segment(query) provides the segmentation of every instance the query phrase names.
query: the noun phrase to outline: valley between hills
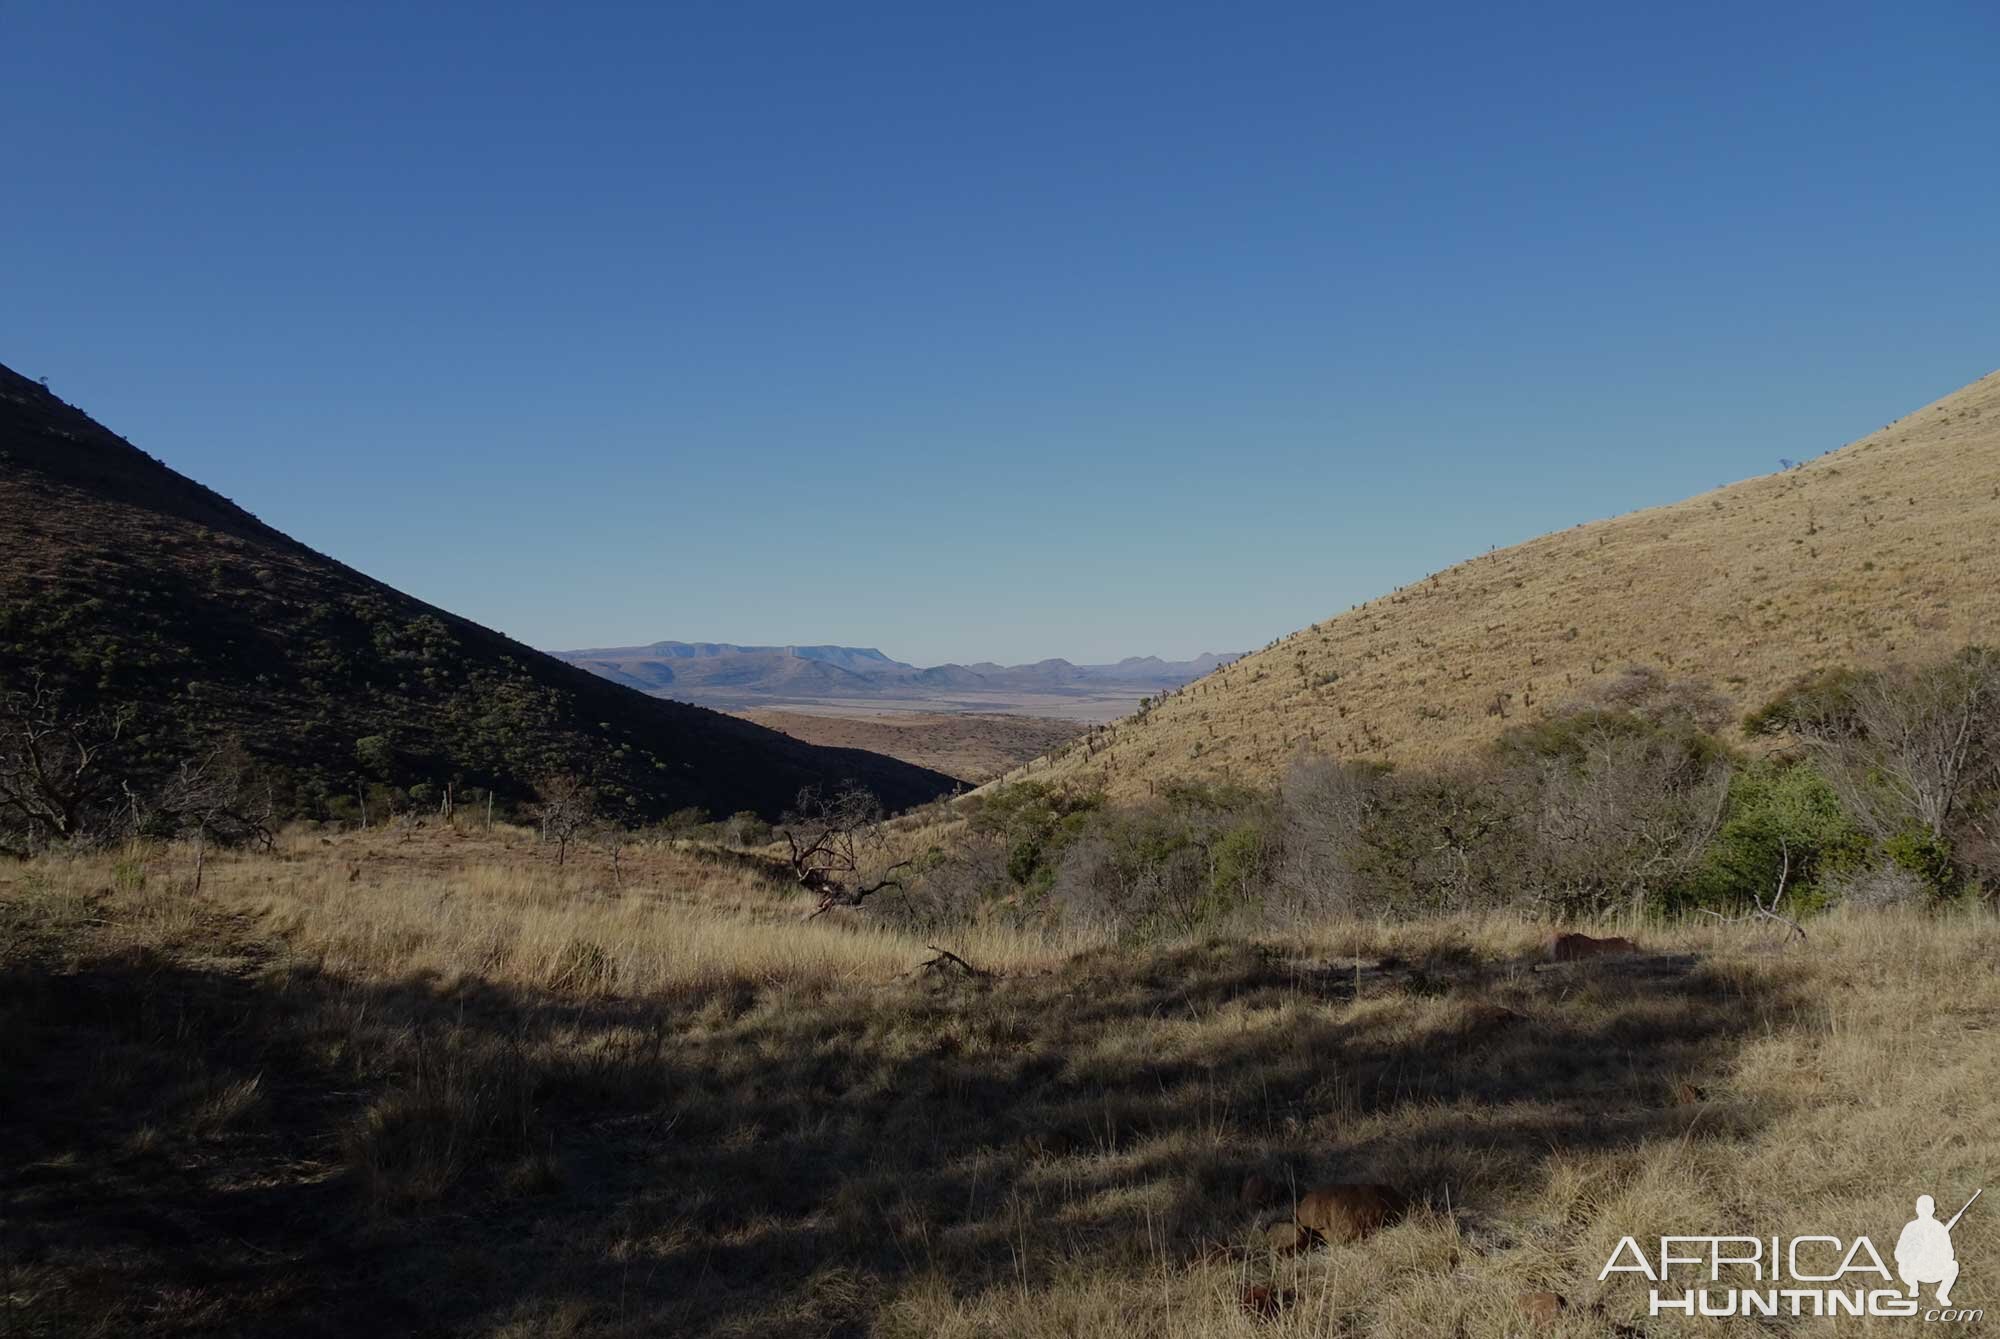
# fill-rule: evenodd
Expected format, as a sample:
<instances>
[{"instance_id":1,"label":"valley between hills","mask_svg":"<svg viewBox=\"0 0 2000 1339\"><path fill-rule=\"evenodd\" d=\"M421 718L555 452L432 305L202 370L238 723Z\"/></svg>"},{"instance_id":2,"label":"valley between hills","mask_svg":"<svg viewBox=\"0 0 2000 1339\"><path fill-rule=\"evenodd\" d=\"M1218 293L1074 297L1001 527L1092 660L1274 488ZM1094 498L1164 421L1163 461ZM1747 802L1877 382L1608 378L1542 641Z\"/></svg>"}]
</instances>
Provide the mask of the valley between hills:
<instances>
[{"instance_id":1,"label":"valley between hills","mask_svg":"<svg viewBox=\"0 0 2000 1339\"><path fill-rule=\"evenodd\" d=\"M1059 658L1012 666L984 663L920 668L871 648L835 646L753 646L665 641L642 646L558 652L559 659L646 694L727 711L810 744L869 750L978 784L1053 750L1093 725L1125 716L1139 703L1188 683L1236 658L1209 653L1181 663L1146 655L1103 665L1078 665Z\"/></svg>"},{"instance_id":2,"label":"valley between hills","mask_svg":"<svg viewBox=\"0 0 2000 1339\"><path fill-rule=\"evenodd\" d=\"M0 365L0 1339L1989 1339L2000 1320L2000 182L2000 5L1932 5L194 4L109 0L0 10L0 120L7 132Z\"/></svg>"},{"instance_id":3,"label":"valley between hills","mask_svg":"<svg viewBox=\"0 0 2000 1339\"><path fill-rule=\"evenodd\" d=\"M278 532L25 379L0 369L0 1141L0 1331L30 1335L793 1335L1043 1339L1765 1335L1762 1319L1662 1316L1642 1277L1603 1269L1626 1237L1684 1227L1890 1243L1919 1192L1958 1205L2000 1164L2000 923L1999 374L1797 468L1465 560L1226 664L1165 668L947 667L938 676L857 648L623 648L558 659L397 591ZM2000 1259L2000 1215L1971 1211L1953 1240L1967 1262ZM1976 1333L1988 1284L1969 1268L1939 1333ZM1070 719L961 711L986 692L1069 704ZM1137 710L1107 723L1084 706L1139 687ZM1849 1333L1803 1309L1785 1334ZM1854 1332L1906 1333L1886 1312ZM739 716L671 699L710 693Z\"/></svg>"}]
</instances>

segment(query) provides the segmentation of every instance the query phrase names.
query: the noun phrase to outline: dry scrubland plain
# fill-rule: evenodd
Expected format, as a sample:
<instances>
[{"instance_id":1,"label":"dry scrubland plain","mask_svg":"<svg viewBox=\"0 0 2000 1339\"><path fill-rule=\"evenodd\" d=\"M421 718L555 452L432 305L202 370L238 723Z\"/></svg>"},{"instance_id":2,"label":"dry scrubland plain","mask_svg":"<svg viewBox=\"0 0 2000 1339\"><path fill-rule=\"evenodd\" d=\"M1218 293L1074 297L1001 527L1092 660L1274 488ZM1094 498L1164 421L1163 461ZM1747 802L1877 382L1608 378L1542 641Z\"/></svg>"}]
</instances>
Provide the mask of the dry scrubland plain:
<instances>
[{"instance_id":1,"label":"dry scrubland plain","mask_svg":"<svg viewBox=\"0 0 2000 1339\"><path fill-rule=\"evenodd\" d=\"M2000 606L2000 373L1992 374L1870 436L1786 472L1745 481L1679 503L1580 526L1465 562L1290 636L1165 698L1159 705L1013 775L1103 785L1113 796L1145 795L1153 782L1204 776L1268 782L1301 746L1338 756L1423 764L1444 761L1587 691L1593 678L1639 664L1710 682L1748 711L1810 669L1933 658L1994 636Z\"/></svg>"},{"instance_id":2,"label":"dry scrubland plain","mask_svg":"<svg viewBox=\"0 0 2000 1339\"><path fill-rule=\"evenodd\" d=\"M737 713L747 719L813 745L859 749L886 755L977 784L993 778L1070 741L1086 727L1077 722L1033 716L915 712L834 713L805 710L752 709Z\"/></svg>"},{"instance_id":3,"label":"dry scrubland plain","mask_svg":"<svg viewBox=\"0 0 2000 1339\"><path fill-rule=\"evenodd\" d=\"M1833 915L1802 948L1740 925L1628 926L1646 955L1533 970L1542 928L1512 918L1316 926L1270 941L1164 943L1144 950L1050 941L995 926L948 945L991 976L932 968L925 944L836 915L802 924L800 902L714 854L663 846L587 849L562 869L526 834L432 828L289 837L271 854L213 858L196 895L188 851L157 846L0 869L0 1333L15 1334L315 1334L1077 1336L1735 1334L1739 1322L1645 1320L1640 1289L1595 1277L1619 1236L1667 1231L1869 1234L1887 1250L1920 1189L1954 1201L2000 1166L2000 927L1989 913ZM1252 1245L1298 1187L1324 1180L1389 1180L1419 1199L1411 1217L1364 1241L1279 1260ZM1957 1230L1962 1305L2000 1305L2000 1211L1976 1207ZM1518 1299L1544 1288L1572 1303L1554 1322L1531 1322ZM1907 1334L1918 1321L1841 1322L1841 1333ZM1241 1305L1254 1286L1285 1302L1269 1319ZM1252 1172L1277 1187L1263 1205L1239 1197ZM1783 1332L1826 1335L1832 1322L1805 1319Z\"/></svg>"}]
</instances>

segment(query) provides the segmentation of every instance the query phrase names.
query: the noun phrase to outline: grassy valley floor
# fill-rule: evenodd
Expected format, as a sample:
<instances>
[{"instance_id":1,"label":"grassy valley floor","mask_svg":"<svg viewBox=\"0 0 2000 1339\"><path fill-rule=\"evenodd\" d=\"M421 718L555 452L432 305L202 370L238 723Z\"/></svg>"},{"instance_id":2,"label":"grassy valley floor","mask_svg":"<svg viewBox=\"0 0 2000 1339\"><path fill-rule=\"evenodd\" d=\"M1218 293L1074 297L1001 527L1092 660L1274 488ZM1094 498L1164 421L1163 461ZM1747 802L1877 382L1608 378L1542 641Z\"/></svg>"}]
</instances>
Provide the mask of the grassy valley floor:
<instances>
[{"instance_id":1,"label":"grassy valley floor","mask_svg":"<svg viewBox=\"0 0 2000 1339\"><path fill-rule=\"evenodd\" d=\"M276 853L211 858L195 895L190 852L157 846L0 872L0 1334L1182 1336L1772 1333L1769 1323L1646 1317L1644 1280L1596 1277L1621 1235L1868 1233L1886 1254L1920 1191L1947 1212L2000 1168L2000 926L1990 914L1843 913L1813 922L1805 946L1741 924L1632 925L1642 957L1542 965L1543 927L1507 918L1317 925L1276 937L1116 947L994 926L947 945L985 976L942 961L923 941L834 916L803 924L803 904L743 869L670 845L586 851L562 868L524 832L429 828L285 837ZM1277 1258L1256 1243L1301 1187L1327 1180L1395 1182L1419 1201L1408 1218L1363 1241ZM1960 1305L2000 1306L2000 1210L1981 1201L1957 1228ZM1554 1320L1532 1320L1521 1299L1543 1289L1567 1300ZM1839 1321L1841 1333L1910 1334L1913 1320ZM1775 1326L1788 1335L1833 1333L1833 1320Z\"/></svg>"}]
</instances>

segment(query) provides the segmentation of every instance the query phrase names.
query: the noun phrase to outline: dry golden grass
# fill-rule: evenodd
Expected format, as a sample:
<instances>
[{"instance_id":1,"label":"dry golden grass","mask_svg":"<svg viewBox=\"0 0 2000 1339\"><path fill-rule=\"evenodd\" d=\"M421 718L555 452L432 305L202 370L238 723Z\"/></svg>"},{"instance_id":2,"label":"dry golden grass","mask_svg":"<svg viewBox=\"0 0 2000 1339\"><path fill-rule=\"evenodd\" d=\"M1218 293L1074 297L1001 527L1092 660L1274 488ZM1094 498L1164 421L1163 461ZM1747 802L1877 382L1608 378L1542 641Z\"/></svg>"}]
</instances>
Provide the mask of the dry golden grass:
<instances>
[{"instance_id":1,"label":"dry golden grass","mask_svg":"<svg viewBox=\"0 0 2000 1339\"><path fill-rule=\"evenodd\" d=\"M262 926L282 936L288 951L321 972L365 978L418 976L449 990L466 981L583 995L696 996L741 981L810 990L888 982L926 956L922 943L869 922L797 925L811 904L670 845L623 846L617 873L603 850L577 852L560 868L524 833L496 851L475 839L449 839L473 848L466 859L444 865L398 859L396 848L376 848L349 859L295 858L238 894ZM1055 953L1016 936L987 931L970 940L966 950L1010 969L1047 962Z\"/></svg>"},{"instance_id":2,"label":"dry golden grass","mask_svg":"<svg viewBox=\"0 0 2000 1339\"><path fill-rule=\"evenodd\" d=\"M1830 915L1801 949L1744 925L1627 923L1645 954L1537 970L1545 929L1511 916L1319 925L1278 938L1111 948L992 928L950 946L994 976L924 970L925 944L858 921L799 921L802 903L686 849L626 847L616 877L598 849L560 869L523 835L431 831L292 837L277 854L216 860L200 897L185 892L186 854L164 848L0 870L0 1319L21 1334L353 1333L993 1336L1492 1336L1530 1332L1519 1297L1553 1288L1572 1308L1537 1334L1736 1335L1741 1323L1645 1319L1642 1290L1595 1277L1618 1237L1672 1231L1869 1233L1885 1250L1923 1189L1954 1205L2000 1166L2000 925L1990 913ZM1237 1190L1253 1171L1281 1185L1391 1181L1421 1201L1413 1216L1363 1241L1276 1260L1250 1247L1274 1208L1245 1207ZM1973 1210L1956 1232L1966 1306L2000 1303L2000 1211ZM1265 1320L1240 1304L1250 1286L1286 1302ZM1896 1334L1917 1321L1840 1322L1840 1332ZM1784 1332L1827 1335L1833 1323L1805 1319Z\"/></svg>"},{"instance_id":3,"label":"dry golden grass","mask_svg":"<svg viewBox=\"0 0 2000 1339\"><path fill-rule=\"evenodd\" d=\"M1872 435L1782 474L1754 478L1678 503L1579 526L1465 562L1297 633L1183 689L1143 717L1128 718L1088 747L1080 743L1009 775L1102 784L1115 796L1145 795L1154 782L1198 776L1268 781L1300 747L1345 757L1433 764L1493 738L1509 722L1532 719L1631 664L1709 681L1748 710L1804 672L1823 666L1928 658L1994 635L2000 621L2000 471L2000 373L1994 373Z\"/></svg>"}]
</instances>

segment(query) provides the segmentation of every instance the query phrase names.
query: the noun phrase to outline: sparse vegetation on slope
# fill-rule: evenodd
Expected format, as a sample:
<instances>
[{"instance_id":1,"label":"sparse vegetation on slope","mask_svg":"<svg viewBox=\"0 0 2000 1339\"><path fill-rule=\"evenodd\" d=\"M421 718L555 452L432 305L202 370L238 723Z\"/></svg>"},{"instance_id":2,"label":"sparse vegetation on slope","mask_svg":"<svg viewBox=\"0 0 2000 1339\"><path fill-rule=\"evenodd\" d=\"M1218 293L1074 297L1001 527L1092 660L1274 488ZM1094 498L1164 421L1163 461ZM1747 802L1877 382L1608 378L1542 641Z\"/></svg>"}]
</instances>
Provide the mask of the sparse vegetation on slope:
<instances>
[{"instance_id":1,"label":"sparse vegetation on slope","mask_svg":"<svg viewBox=\"0 0 2000 1339\"><path fill-rule=\"evenodd\" d=\"M1846 448L1676 504L1584 525L1469 560L1280 640L1011 775L1086 784L1129 799L1170 780L1200 777L1267 784L1303 749L1345 758L1429 765L1458 755L1634 666L1710 685L1742 710L1764 702L1802 673L1825 667L1930 658L1968 642L1993 641L2000 624L2000 552L1989 539L2000 527L2000 373L1992 374Z\"/></svg>"},{"instance_id":2,"label":"sparse vegetation on slope","mask_svg":"<svg viewBox=\"0 0 2000 1339\"><path fill-rule=\"evenodd\" d=\"M939 932L993 915L1091 930L1127 943L1195 933L1251 932L1338 915L1416 916L1505 909L1554 921L1683 912L1787 921L1837 903L1927 905L2000 896L2000 655L1969 647L1934 664L1813 676L1755 715L1796 735L1790 748L1762 753L1735 748L1712 732L1728 718L1701 688L1641 670L1606 679L1591 693L1443 766L1397 768L1303 753L1274 788L1194 780L1162 782L1148 798L1121 802L1067 782L1018 781L987 788L953 804L957 827L938 831L907 890L882 898L878 911ZM923 851L921 815L910 847Z\"/></svg>"},{"instance_id":3,"label":"sparse vegetation on slope","mask_svg":"<svg viewBox=\"0 0 2000 1339\"><path fill-rule=\"evenodd\" d=\"M436 808L449 786L464 800L496 789L504 800L525 800L545 777L566 771L589 779L612 819L648 819L694 804L725 814L749 808L774 818L804 785L860 781L898 808L950 791L954 779L874 754L813 747L741 720L636 694L400 593L301 545L141 452L34 383L0 367L0 688L27 694L37 682L62 696L64 712L122 714L120 775L149 785L227 741L237 741L261 766L282 811L317 816L356 813L365 804Z\"/></svg>"}]
</instances>

